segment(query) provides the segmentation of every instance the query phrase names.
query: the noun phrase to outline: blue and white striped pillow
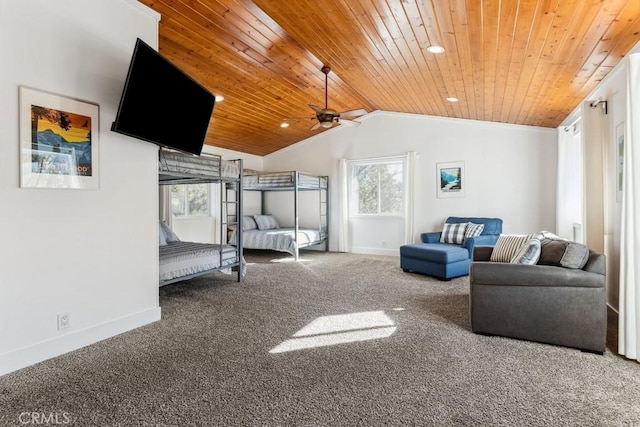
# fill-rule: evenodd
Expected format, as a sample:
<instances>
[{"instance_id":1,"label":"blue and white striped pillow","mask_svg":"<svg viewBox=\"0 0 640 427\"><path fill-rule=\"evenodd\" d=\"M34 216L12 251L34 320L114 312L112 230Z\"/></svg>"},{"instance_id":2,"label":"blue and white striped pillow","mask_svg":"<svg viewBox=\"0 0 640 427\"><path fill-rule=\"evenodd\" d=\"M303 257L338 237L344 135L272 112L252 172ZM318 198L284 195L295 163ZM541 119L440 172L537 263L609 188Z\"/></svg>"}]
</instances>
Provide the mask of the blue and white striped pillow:
<instances>
[{"instance_id":1,"label":"blue and white striped pillow","mask_svg":"<svg viewBox=\"0 0 640 427\"><path fill-rule=\"evenodd\" d=\"M465 233L468 223L445 223L443 230L441 234L440 242L443 243L461 244L464 243Z\"/></svg>"},{"instance_id":2,"label":"blue and white striped pillow","mask_svg":"<svg viewBox=\"0 0 640 427\"><path fill-rule=\"evenodd\" d=\"M469 222L465 232L465 238L475 237L480 236L482 232L484 229L484 224L478 224L470 222Z\"/></svg>"}]
</instances>

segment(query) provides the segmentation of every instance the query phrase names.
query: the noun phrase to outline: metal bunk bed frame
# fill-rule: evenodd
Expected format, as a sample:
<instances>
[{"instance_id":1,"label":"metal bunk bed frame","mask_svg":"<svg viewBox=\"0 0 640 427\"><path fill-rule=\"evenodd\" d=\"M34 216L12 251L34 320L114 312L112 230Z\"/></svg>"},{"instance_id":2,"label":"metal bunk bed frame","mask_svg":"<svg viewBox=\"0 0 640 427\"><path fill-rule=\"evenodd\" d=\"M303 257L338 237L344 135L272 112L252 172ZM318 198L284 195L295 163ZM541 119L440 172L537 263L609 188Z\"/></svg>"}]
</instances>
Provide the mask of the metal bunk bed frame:
<instances>
[{"instance_id":1,"label":"metal bunk bed frame","mask_svg":"<svg viewBox=\"0 0 640 427\"><path fill-rule=\"evenodd\" d=\"M265 214L264 208L265 204L265 192L289 191L293 191L294 203L294 230L295 252L294 256L296 261L299 259L299 249L301 248L298 244L299 220L299 191L319 191L318 201L319 207L318 229L322 230L324 225L325 232L324 237L320 240L306 244L302 248L315 245L325 242L325 251L328 251L329 245L329 235L328 231L329 223L329 211L328 176L320 176L297 171L285 171L281 172L246 174L245 177L257 177L259 183L261 177L273 177L291 174L292 178L290 183L270 186L267 182L256 185L249 183L245 183L244 188L245 191L259 191L261 194L261 213ZM305 180L301 180L301 175L305 177ZM239 240L243 237L239 235Z\"/></svg>"},{"instance_id":2,"label":"metal bunk bed frame","mask_svg":"<svg viewBox=\"0 0 640 427\"><path fill-rule=\"evenodd\" d=\"M223 161L221 156L212 154L202 154L198 157L176 152L159 149L159 185L211 183L220 185L220 222L219 234L220 238L219 267L197 273L159 282L161 286L210 273L225 268L237 268L237 281L242 282L244 278L244 263L242 241L242 218L243 164L242 159L229 160L225 162L236 164L238 172L237 176L225 176L223 170ZM237 224L239 238L236 245L235 262L226 264L223 263L224 254L222 249L226 238L226 229L230 223ZM189 170L176 167L177 162L172 163L171 158L176 159L179 157L191 163ZM215 164L218 166L216 174ZM235 194L234 199L229 196Z\"/></svg>"}]
</instances>

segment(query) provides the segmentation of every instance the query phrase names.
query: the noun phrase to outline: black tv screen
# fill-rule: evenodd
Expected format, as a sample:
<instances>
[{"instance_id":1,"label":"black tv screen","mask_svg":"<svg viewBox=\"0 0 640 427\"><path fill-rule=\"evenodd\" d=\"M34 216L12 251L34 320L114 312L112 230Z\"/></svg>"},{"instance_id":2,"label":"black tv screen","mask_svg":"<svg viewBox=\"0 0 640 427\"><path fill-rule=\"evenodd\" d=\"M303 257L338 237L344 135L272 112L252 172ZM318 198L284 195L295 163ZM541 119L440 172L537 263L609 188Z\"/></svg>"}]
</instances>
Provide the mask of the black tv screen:
<instances>
[{"instance_id":1,"label":"black tv screen","mask_svg":"<svg viewBox=\"0 0 640 427\"><path fill-rule=\"evenodd\" d=\"M112 125L113 131L170 148L200 156L216 99L214 95L144 42L138 38L136 42L116 117Z\"/></svg>"}]
</instances>

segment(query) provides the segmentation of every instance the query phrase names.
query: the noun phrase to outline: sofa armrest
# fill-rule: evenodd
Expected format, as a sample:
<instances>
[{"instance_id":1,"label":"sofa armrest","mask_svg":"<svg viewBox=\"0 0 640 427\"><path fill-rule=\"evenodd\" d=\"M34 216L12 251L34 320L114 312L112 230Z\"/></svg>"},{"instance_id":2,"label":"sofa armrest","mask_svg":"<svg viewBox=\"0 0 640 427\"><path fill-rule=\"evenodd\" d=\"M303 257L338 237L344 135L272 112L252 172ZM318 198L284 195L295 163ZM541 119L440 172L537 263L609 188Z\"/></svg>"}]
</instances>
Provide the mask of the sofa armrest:
<instances>
[{"instance_id":1,"label":"sofa armrest","mask_svg":"<svg viewBox=\"0 0 640 427\"><path fill-rule=\"evenodd\" d=\"M479 236L466 238L464 241L463 246L468 250L471 257L472 257L474 252L474 248L476 245L481 246L493 246L496 244L498 237L497 235L481 235Z\"/></svg>"},{"instance_id":2,"label":"sofa armrest","mask_svg":"<svg viewBox=\"0 0 640 427\"><path fill-rule=\"evenodd\" d=\"M474 246L472 260L475 261L490 261L490 258L494 247L492 246L476 245L478 246Z\"/></svg>"},{"instance_id":3,"label":"sofa armrest","mask_svg":"<svg viewBox=\"0 0 640 427\"><path fill-rule=\"evenodd\" d=\"M421 239L422 243L436 243L440 242L441 232L427 232L421 234Z\"/></svg>"}]
</instances>

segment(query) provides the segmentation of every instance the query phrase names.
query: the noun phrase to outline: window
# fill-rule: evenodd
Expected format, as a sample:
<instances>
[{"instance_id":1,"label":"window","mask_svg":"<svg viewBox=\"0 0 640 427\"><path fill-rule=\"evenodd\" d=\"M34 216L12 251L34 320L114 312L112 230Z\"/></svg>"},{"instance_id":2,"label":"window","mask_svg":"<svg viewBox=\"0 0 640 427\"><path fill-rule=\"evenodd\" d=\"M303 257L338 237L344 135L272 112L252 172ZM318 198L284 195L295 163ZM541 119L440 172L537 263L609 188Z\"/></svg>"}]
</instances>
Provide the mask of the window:
<instances>
[{"instance_id":1,"label":"window","mask_svg":"<svg viewBox=\"0 0 640 427\"><path fill-rule=\"evenodd\" d=\"M404 214L405 174L405 159L390 158L372 161L355 161L349 162L349 174L350 178L349 203L351 215L396 215L400 216Z\"/></svg>"},{"instance_id":2,"label":"window","mask_svg":"<svg viewBox=\"0 0 640 427\"><path fill-rule=\"evenodd\" d=\"M171 186L171 196L172 212L175 217L200 216L208 216L210 213L210 193L209 184L204 183L202 184L183 184Z\"/></svg>"}]
</instances>

